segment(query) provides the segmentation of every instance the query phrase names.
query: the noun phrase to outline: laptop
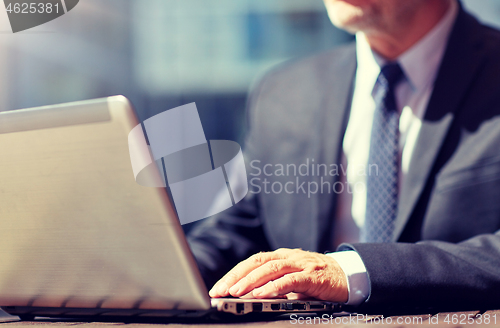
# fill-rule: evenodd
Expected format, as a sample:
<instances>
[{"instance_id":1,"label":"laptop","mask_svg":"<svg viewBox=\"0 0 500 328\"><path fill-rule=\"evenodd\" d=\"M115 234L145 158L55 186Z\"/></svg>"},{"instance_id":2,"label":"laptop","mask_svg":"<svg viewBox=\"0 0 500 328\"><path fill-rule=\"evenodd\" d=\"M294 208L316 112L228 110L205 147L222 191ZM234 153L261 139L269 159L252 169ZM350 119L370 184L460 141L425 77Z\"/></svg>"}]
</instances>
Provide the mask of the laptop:
<instances>
[{"instance_id":1,"label":"laptop","mask_svg":"<svg viewBox=\"0 0 500 328\"><path fill-rule=\"evenodd\" d=\"M238 315L259 312L341 312L339 304L314 300L259 299L238 299L234 298L210 299L166 189L143 187L136 183L132 170L128 144L128 134L139 123L129 102L123 95L105 98L0 113L0 266L0 307L8 313L28 320L37 316L56 317L161 317L202 315L214 311L228 312Z\"/></svg>"}]
</instances>

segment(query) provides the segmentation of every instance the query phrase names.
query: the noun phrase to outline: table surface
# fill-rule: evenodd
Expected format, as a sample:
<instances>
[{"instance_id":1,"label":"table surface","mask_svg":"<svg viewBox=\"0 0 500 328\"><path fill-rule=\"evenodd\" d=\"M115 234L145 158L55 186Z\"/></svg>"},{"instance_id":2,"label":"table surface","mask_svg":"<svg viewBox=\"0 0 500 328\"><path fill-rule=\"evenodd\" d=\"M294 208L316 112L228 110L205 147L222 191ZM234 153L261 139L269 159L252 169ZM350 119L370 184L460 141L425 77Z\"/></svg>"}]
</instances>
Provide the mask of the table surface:
<instances>
[{"instance_id":1,"label":"table surface","mask_svg":"<svg viewBox=\"0 0 500 328\"><path fill-rule=\"evenodd\" d=\"M432 314L397 316L393 316L373 315L365 316L353 314L347 314L329 319L322 319L314 314L303 314L299 317L292 318L288 316L283 316L271 321L220 322L194 323L134 323L112 322L87 322L75 320L53 320L38 318L33 321L20 321L18 317L0 313L0 328L30 327L28 326L65 327L75 326L84 327L125 326L128 328L159 328L160 325L171 327L180 327L184 328L193 327L225 328L234 326L251 328L256 327L268 327L273 328L307 326L314 324L321 326L337 326L348 327L365 326L368 324L372 324L376 326L382 326L391 325L399 327L440 327L444 326L449 327L480 326L487 325L493 327L497 326L500 327L500 310L486 311L444 312Z\"/></svg>"}]
</instances>

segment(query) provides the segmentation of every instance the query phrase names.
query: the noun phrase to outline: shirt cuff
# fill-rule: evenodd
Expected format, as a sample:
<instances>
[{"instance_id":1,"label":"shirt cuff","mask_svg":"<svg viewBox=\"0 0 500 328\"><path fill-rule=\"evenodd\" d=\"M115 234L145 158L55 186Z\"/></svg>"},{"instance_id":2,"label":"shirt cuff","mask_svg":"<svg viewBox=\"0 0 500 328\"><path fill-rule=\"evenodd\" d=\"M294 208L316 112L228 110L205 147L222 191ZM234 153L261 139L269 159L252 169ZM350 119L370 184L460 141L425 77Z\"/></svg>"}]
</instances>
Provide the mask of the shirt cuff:
<instances>
[{"instance_id":1,"label":"shirt cuff","mask_svg":"<svg viewBox=\"0 0 500 328\"><path fill-rule=\"evenodd\" d=\"M336 260L345 274L348 285L348 301L344 304L355 306L359 305L369 298L370 292L369 280L366 268L359 254L355 251L343 251L341 252L337 252L325 254Z\"/></svg>"}]
</instances>

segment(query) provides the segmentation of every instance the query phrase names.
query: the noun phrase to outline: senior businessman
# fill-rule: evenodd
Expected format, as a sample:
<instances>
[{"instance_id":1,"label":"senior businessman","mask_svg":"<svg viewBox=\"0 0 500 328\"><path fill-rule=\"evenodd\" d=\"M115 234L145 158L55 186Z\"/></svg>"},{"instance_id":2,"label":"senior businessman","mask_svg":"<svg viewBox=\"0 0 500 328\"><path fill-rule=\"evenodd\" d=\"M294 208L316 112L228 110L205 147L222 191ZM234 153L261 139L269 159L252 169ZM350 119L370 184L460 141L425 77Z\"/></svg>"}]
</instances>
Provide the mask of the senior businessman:
<instances>
[{"instance_id":1,"label":"senior businessman","mask_svg":"<svg viewBox=\"0 0 500 328\"><path fill-rule=\"evenodd\" d=\"M500 304L500 104L500 32L482 25L454 0L323 0L333 24L357 35L355 44L281 66L265 76L251 95L248 108L249 128L245 151L252 189L243 201L220 215L205 220L189 235L189 242L207 283L211 285L220 279L210 291L212 297L248 295L259 298L302 295L367 308L379 306L409 306L494 307ZM293 168L309 166L308 174L299 174ZM314 188L305 193L301 183Z\"/></svg>"}]
</instances>

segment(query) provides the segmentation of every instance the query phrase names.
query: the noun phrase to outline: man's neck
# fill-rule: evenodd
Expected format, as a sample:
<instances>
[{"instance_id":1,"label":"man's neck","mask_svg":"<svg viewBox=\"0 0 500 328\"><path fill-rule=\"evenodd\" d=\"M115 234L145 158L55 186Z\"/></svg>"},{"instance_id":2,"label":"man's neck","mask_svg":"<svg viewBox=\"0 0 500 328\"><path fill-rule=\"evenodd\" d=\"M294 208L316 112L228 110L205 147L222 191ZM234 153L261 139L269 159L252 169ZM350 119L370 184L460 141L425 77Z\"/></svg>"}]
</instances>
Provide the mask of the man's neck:
<instances>
[{"instance_id":1,"label":"man's neck","mask_svg":"<svg viewBox=\"0 0 500 328\"><path fill-rule=\"evenodd\" d=\"M370 47L381 56L388 60L394 60L414 45L435 27L445 15L450 8L451 2L447 0L429 0L416 11L407 17L402 18L400 26L388 27L387 31L366 31L365 34Z\"/></svg>"}]
</instances>

